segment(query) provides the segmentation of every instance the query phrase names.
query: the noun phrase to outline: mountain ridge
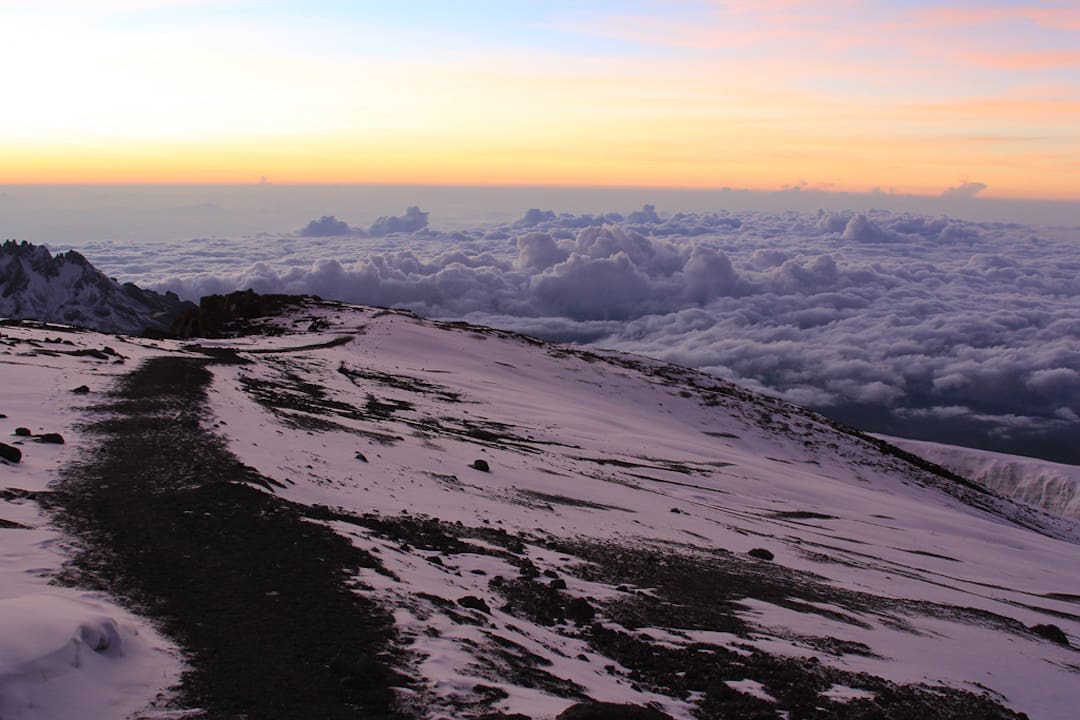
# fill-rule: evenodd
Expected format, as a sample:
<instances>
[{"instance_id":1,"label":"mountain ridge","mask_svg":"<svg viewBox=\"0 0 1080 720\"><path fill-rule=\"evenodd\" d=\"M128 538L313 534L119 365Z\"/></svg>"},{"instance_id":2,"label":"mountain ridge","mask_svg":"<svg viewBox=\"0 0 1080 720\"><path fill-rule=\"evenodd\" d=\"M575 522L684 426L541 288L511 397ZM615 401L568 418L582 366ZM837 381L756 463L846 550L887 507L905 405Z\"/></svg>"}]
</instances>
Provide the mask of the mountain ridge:
<instances>
[{"instance_id":1,"label":"mountain ridge","mask_svg":"<svg viewBox=\"0 0 1080 720\"><path fill-rule=\"evenodd\" d=\"M121 284L107 277L93 266L84 256L73 250L53 255L47 247L8 239L0 245L0 316L63 323L108 332L128 334L163 333L168 332L175 316L195 306L182 300L174 293L161 294L142 289L132 283Z\"/></svg>"}]
</instances>

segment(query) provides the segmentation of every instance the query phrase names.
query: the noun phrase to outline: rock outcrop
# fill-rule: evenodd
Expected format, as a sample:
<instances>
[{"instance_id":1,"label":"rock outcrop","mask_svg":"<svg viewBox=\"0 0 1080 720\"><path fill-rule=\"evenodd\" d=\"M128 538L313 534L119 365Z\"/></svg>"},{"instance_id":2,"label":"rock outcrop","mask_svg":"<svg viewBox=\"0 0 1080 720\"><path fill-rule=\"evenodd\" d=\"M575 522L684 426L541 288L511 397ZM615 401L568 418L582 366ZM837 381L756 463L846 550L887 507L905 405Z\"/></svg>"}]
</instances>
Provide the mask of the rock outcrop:
<instances>
[{"instance_id":1,"label":"rock outcrop","mask_svg":"<svg viewBox=\"0 0 1080 720\"><path fill-rule=\"evenodd\" d=\"M175 319L170 328L170 335L180 338L212 338L254 332L255 328L244 322L257 318L272 316L284 307L297 304L307 297L281 294L260 294L250 289L222 295L211 295L202 297L197 308L193 306Z\"/></svg>"}]
</instances>

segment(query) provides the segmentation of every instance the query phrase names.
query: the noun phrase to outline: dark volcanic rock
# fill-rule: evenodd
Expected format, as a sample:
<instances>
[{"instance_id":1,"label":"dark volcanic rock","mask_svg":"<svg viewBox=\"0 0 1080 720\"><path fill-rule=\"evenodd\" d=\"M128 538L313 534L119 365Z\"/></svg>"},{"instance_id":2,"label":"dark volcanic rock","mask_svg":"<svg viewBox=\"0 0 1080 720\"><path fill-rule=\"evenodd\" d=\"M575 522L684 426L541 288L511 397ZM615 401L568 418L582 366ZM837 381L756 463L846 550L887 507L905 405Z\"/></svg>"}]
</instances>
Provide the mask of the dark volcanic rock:
<instances>
[{"instance_id":1,"label":"dark volcanic rock","mask_svg":"<svg viewBox=\"0 0 1080 720\"><path fill-rule=\"evenodd\" d=\"M582 702L571 706L558 715L556 720L674 720L672 716L655 709L638 705L601 702Z\"/></svg>"},{"instance_id":2,"label":"dark volcanic rock","mask_svg":"<svg viewBox=\"0 0 1080 720\"><path fill-rule=\"evenodd\" d=\"M1067 636L1061 628L1053 624L1039 624L1032 627L1031 630L1040 636L1051 641L1069 648L1070 644Z\"/></svg>"},{"instance_id":3,"label":"dark volcanic rock","mask_svg":"<svg viewBox=\"0 0 1080 720\"><path fill-rule=\"evenodd\" d=\"M205 337L212 338L241 333L243 321L273 315L283 308L302 301L309 296L301 296L277 294L260 294L250 289L222 295L209 295L201 298L198 308L192 308L176 317L170 328L171 335L181 338Z\"/></svg>"},{"instance_id":4,"label":"dark volcanic rock","mask_svg":"<svg viewBox=\"0 0 1080 720\"><path fill-rule=\"evenodd\" d=\"M0 443L0 459L2 459L12 463L21 463L22 453L19 449L4 443Z\"/></svg>"},{"instance_id":5,"label":"dark volcanic rock","mask_svg":"<svg viewBox=\"0 0 1080 720\"><path fill-rule=\"evenodd\" d=\"M458 599L457 604L463 607L477 610L490 615L490 608L484 600L478 597L470 595Z\"/></svg>"},{"instance_id":6,"label":"dark volcanic rock","mask_svg":"<svg viewBox=\"0 0 1080 720\"><path fill-rule=\"evenodd\" d=\"M17 427L14 432L14 435L21 437L31 437L32 433L29 428L23 427Z\"/></svg>"},{"instance_id":7,"label":"dark volcanic rock","mask_svg":"<svg viewBox=\"0 0 1080 720\"><path fill-rule=\"evenodd\" d=\"M566 610L566 617L577 624L582 625L591 622L595 615L595 610L588 600L578 597L572 599L567 603Z\"/></svg>"},{"instance_id":8,"label":"dark volcanic rock","mask_svg":"<svg viewBox=\"0 0 1080 720\"><path fill-rule=\"evenodd\" d=\"M90 388L86 385L81 385L71 390L72 393L77 394L86 394L90 392Z\"/></svg>"},{"instance_id":9,"label":"dark volcanic rock","mask_svg":"<svg viewBox=\"0 0 1080 720\"><path fill-rule=\"evenodd\" d=\"M754 548L747 552L749 556L763 560L770 561L774 559L774 554L769 550L762 548Z\"/></svg>"},{"instance_id":10,"label":"dark volcanic rock","mask_svg":"<svg viewBox=\"0 0 1080 720\"><path fill-rule=\"evenodd\" d=\"M484 472L490 472L490 468L488 462L482 459L477 459L469 466L475 469Z\"/></svg>"},{"instance_id":11,"label":"dark volcanic rock","mask_svg":"<svg viewBox=\"0 0 1080 720\"><path fill-rule=\"evenodd\" d=\"M58 433L51 432L49 433L43 433L35 438L35 442L49 444L64 444L65 441L62 435Z\"/></svg>"}]
</instances>

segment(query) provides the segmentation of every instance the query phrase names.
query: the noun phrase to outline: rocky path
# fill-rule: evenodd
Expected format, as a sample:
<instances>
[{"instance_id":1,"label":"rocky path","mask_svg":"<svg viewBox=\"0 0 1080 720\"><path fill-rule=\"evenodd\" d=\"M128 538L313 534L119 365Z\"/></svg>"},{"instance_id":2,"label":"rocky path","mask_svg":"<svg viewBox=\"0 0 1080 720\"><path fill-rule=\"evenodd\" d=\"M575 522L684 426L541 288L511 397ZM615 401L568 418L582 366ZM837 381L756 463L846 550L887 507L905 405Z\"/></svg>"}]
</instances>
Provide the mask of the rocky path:
<instances>
[{"instance_id":1,"label":"rocky path","mask_svg":"<svg viewBox=\"0 0 1080 720\"><path fill-rule=\"evenodd\" d=\"M229 453L223 440L205 427L205 399L212 376L206 365L222 360L159 358L150 360L122 380L90 421L99 448L67 471L51 508L58 522L75 537L78 546L69 575L73 583L101 587L150 617L185 650L190 665L177 698L180 707L197 709L196 718L399 718L390 686L405 682L391 667L395 638L390 613L347 588L358 567L377 567L377 560L303 515L301 509L257 487L268 482Z\"/></svg>"}]
</instances>

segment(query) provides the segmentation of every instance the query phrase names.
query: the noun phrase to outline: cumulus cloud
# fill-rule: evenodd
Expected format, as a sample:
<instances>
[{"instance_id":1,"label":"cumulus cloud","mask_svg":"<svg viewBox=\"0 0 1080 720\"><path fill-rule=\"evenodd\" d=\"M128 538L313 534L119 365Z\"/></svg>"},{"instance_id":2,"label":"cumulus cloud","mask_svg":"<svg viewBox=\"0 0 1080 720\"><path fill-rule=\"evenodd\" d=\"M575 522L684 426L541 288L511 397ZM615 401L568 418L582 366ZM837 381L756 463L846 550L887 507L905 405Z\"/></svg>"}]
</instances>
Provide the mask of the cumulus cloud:
<instances>
[{"instance_id":1,"label":"cumulus cloud","mask_svg":"<svg viewBox=\"0 0 1080 720\"><path fill-rule=\"evenodd\" d=\"M515 224L522 227L533 227L545 222L553 222L557 219L554 211L548 210L544 211L537 208L533 208L528 210L525 215Z\"/></svg>"},{"instance_id":2,"label":"cumulus cloud","mask_svg":"<svg viewBox=\"0 0 1080 720\"><path fill-rule=\"evenodd\" d=\"M403 216L380 216L375 220L367 231L354 227L332 215L326 215L311 221L297 233L300 237L321 238L356 236L368 236L378 238L398 234L411 234L423 230L428 226L429 214L416 206L409 206ZM456 239L467 239L465 236Z\"/></svg>"},{"instance_id":3,"label":"cumulus cloud","mask_svg":"<svg viewBox=\"0 0 1080 720\"><path fill-rule=\"evenodd\" d=\"M429 214L421 210L416 206L409 206L404 216L381 216L371 226L368 231L371 236L379 237L395 233L414 233L427 227Z\"/></svg>"},{"instance_id":4,"label":"cumulus cloud","mask_svg":"<svg viewBox=\"0 0 1080 720\"><path fill-rule=\"evenodd\" d=\"M1034 391L1050 398L1064 401L1075 400L1080 392L1080 374L1074 368L1058 367L1037 370L1031 374L1027 382L1027 386Z\"/></svg>"},{"instance_id":5,"label":"cumulus cloud","mask_svg":"<svg viewBox=\"0 0 1080 720\"><path fill-rule=\"evenodd\" d=\"M517 265L522 269L536 271L542 271L567 259L570 251L567 247L560 246L550 234L535 232L517 238L516 242L518 251Z\"/></svg>"},{"instance_id":6,"label":"cumulus cloud","mask_svg":"<svg viewBox=\"0 0 1080 720\"><path fill-rule=\"evenodd\" d=\"M889 242L893 237L861 213L855 213L848 221L841 235L841 239L848 242L867 243Z\"/></svg>"},{"instance_id":7,"label":"cumulus cloud","mask_svg":"<svg viewBox=\"0 0 1080 720\"><path fill-rule=\"evenodd\" d=\"M345 236L363 233L358 229L350 227L345 221L338 220L335 216L329 215L311 221L297 233L301 236L311 238L322 237Z\"/></svg>"},{"instance_id":8,"label":"cumulus cloud","mask_svg":"<svg viewBox=\"0 0 1080 720\"><path fill-rule=\"evenodd\" d=\"M985 183L965 181L957 186L947 188L942 195L944 197L959 198L973 198L988 187Z\"/></svg>"},{"instance_id":9,"label":"cumulus cloud","mask_svg":"<svg viewBox=\"0 0 1080 720\"><path fill-rule=\"evenodd\" d=\"M247 287L264 292L308 292L352 302L407 307L427 316L468 319L563 341L594 344L649 355L701 369L792 401L827 411L852 424L884 432L920 435L1080 462L1072 440L1080 414L1080 265L1074 251L1080 232L1052 235L1036 228L882 212L664 214L649 205L636 212L575 215L538 210L506 224L443 233L426 228L427 216L418 210L381 226L387 237L330 237L315 248L288 235L260 239L249 249L260 261L236 264L241 252L209 243L182 267L200 267L149 285L189 297Z\"/></svg>"}]
</instances>

